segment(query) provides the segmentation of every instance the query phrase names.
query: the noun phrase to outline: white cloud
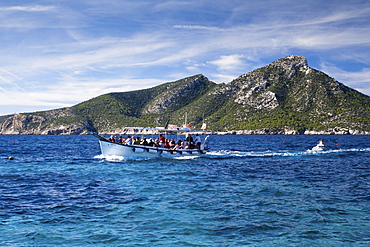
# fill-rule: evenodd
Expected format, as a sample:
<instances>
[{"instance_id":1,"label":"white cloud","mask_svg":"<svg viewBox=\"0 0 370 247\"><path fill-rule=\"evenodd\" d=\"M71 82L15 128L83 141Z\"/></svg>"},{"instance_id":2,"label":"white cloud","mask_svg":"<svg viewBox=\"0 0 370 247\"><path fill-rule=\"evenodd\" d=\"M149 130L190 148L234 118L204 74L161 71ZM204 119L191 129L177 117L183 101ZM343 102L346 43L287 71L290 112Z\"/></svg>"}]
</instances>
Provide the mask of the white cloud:
<instances>
[{"instance_id":1,"label":"white cloud","mask_svg":"<svg viewBox=\"0 0 370 247\"><path fill-rule=\"evenodd\" d=\"M240 67L244 66L244 63L243 58L246 56L238 54L234 54L232 55L224 55L219 58L219 59L212 61L209 62L209 63L217 66L218 67L217 69L221 71L233 71L240 68Z\"/></svg>"},{"instance_id":2,"label":"white cloud","mask_svg":"<svg viewBox=\"0 0 370 247\"><path fill-rule=\"evenodd\" d=\"M15 11L32 12L41 12L53 10L55 9L55 6L50 6L38 5L34 5L32 6L14 6L4 7L0 7L0 11Z\"/></svg>"},{"instance_id":3,"label":"white cloud","mask_svg":"<svg viewBox=\"0 0 370 247\"><path fill-rule=\"evenodd\" d=\"M206 26L194 25L175 25L172 27L182 29L188 29L201 30L218 31L225 31L228 29L224 29L217 27Z\"/></svg>"},{"instance_id":4,"label":"white cloud","mask_svg":"<svg viewBox=\"0 0 370 247\"><path fill-rule=\"evenodd\" d=\"M150 87L153 83L157 85L165 82L160 80L144 79L98 79L92 78L79 80L69 75L65 75L58 84L52 84L26 91L15 88L11 89L6 89L0 88L0 104L2 107L9 106L26 106L30 108L40 109L44 110L62 107L71 106L97 96L112 92L121 92L130 91L134 89L142 89ZM14 112L3 112L2 114L10 114Z\"/></svg>"}]
</instances>

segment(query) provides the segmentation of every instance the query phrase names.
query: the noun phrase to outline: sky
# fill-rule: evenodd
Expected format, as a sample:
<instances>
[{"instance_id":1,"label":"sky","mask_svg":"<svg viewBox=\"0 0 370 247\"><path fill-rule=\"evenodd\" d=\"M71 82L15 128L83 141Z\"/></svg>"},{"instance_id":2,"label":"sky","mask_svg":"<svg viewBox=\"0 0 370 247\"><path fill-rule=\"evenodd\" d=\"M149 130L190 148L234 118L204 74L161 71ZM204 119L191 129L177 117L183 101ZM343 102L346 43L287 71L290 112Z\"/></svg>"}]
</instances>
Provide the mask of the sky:
<instances>
[{"instance_id":1,"label":"sky","mask_svg":"<svg viewBox=\"0 0 370 247\"><path fill-rule=\"evenodd\" d=\"M106 93L130 91L152 87L198 74L202 74L215 83L227 83L241 75L254 70L286 56L297 55L306 57L309 66L322 71L342 83L365 94L370 96L370 0L333 0L329 1L315 0L298 1L288 0L111 0L9 0L0 2L0 115L48 110L71 106Z\"/></svg>"}]
</instances>

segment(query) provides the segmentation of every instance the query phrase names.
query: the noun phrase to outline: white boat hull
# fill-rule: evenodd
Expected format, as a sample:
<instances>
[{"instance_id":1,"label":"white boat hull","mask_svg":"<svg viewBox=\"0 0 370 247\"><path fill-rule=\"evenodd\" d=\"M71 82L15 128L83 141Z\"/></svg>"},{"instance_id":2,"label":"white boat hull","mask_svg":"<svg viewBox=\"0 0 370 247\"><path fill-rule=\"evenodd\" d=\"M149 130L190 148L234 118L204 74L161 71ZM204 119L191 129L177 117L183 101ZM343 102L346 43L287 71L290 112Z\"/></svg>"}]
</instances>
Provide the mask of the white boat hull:
<instances>
[{"instance_id":1,"label":"white boat hull","mask_svg":"<svg viewBox=\"0 0 370 247\"><path fill-rule=\"evenodd\" d=\"M125 158L145 158L168 157L194 156L202 155L206 152L196 149L188 149L172 150L164 148L157 147L153 147L138 145L125 145L117 143L110 142L103 140L99 140L101 150L104 157L111 156L119 156Z\"/></svg>"}]
</instances>

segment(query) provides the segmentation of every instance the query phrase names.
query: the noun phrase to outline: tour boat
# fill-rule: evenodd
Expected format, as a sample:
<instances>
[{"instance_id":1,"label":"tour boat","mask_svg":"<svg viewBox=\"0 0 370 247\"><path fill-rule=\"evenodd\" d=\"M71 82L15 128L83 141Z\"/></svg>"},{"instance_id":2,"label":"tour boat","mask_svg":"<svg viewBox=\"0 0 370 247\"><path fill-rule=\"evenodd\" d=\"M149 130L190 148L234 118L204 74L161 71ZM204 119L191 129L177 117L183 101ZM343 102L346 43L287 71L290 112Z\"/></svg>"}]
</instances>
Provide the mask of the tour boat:
<instances>
[{"instance_id":1,"label":"tour boat","mask_svg":"<svg viewBox=\"0 0 370 247\"><path fill-rule=\"evenodd\" d=\"M94 136L98 138L102 154L104 157L113 156L118 156L124 159L147 158L170 157L193 156L197 156L204 155L208 149L208 142L209 136L207 136L203 139L199 148L193 148L173 149L161 147L139 145L131 144L132 145L124 144L110 140L100 135L93 133ZM187 126L185 127L178 127L169 129L161 128L146 128L144 130L149 130L163 132L189 132L192 130ZM140 128L142 130L145 128Z\"/></svg>"}]
</instances>

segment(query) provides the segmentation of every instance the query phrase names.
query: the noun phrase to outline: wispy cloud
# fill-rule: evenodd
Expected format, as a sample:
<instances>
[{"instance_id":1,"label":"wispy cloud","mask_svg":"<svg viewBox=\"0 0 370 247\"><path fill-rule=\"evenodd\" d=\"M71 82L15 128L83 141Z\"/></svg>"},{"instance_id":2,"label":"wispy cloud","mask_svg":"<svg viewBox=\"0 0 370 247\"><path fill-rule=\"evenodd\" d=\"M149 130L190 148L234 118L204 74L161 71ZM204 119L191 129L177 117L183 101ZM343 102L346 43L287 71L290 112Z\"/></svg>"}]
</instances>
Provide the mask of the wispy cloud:
<instances>
[{"instance_id":1,"label":"wispy cloud","mask_svg":"<svg viewBox=\"0 0 370 247\"><path fill-rule=\"evenodd\" d=\"M152 86L201 72L216 82L227 82L245 73L288 55L302 55L307 57L308 62L344 83L370 94L370 80L368 74L370 66L370 25L370 2L339 3L316 1L292 3L284 0L250 1L239 0L228 2L217 0L198 0L149 2L145 0L132 1L112 0L108 3L101 0L82 1L77 4L70 0L58 2L58 5L32 0L20 0L12 6L0 3L0 49L2 56L0 63L0 105L14 106L19 105L24 107L32 102L34 109L72 105L110 91L128 91ZM357 67L348 72L344 63L354 63ZM334 65L325 67L320 61ZM0 108L0 115L6 113L4 108Z\"/></svg>"},{"instance_id":2,"label":"wispy cloud","mask_svg":"<svg viewBox=\"0 0 370 247\"><path fill-rule=\"evenodd\" d=\"M193 25L175 25L172 27L182 29L188 29L201 30L218 31L223 31L227 30L222 28L216 27L207 26Z\"/></svg>"},{"instance_id":3,"label":"wispy cloud","mask_svg":"<svg viewBox=\"0 0 370 247\"><path fill-rule=\"evenodd\" d=\"M0 11L14 11L31 12L41 12L54 10L57 7L53 6L38 5L35 5L31 6L14 6L4 7L0 7Z\"/></svg>"},{"instance_id":4,"label":"wispy cloud","mask_svg":"<svg viewBox=\"0 0 370 247\"><path fill-rule=\"evenodd\" d=\"M0 85L4 85L3 86L2 90L5 92L6 90L3 88L13 87L17 88L19 90L24 90L18 85L17 85L16 81L18 81L22 79L6 70L0 68Z\"/></svg>"}]
</instances>

